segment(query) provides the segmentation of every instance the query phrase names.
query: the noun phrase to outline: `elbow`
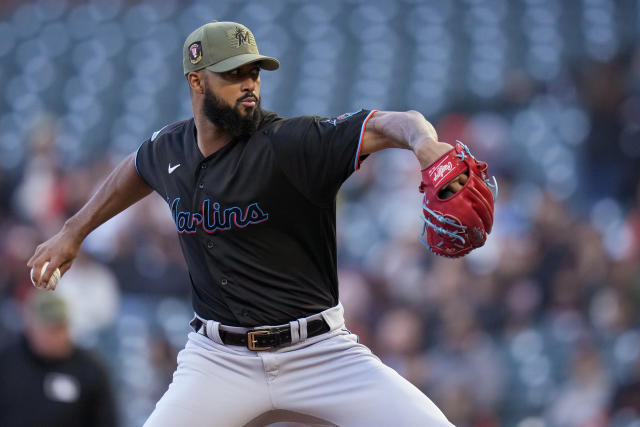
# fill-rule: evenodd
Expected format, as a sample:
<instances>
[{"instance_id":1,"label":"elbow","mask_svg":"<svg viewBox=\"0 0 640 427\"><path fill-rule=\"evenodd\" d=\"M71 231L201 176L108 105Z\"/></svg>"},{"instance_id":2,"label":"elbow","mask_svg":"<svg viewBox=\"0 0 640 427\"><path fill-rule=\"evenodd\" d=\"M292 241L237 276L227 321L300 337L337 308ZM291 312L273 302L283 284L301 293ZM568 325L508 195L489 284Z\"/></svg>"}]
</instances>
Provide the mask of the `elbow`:
<instances>
[{"instance_id":1,"label":"elbow","mask_svg":"<svg viewBox=\"0 0 640 427\"><path fill-rule=\"evenodd\" d=\"M425 118L423 114L415 110L409 110L404 113L407 118L407 124L416 131L413 137L418 138L427 137L434 140L434 141L438 141L438 137L437 132L434 126Z\"/></svg>"},{"instance_id":2,"label":"elbow","mask_svg":"<svg viewBox=\"0 0 640 427\"><path fill-rule=\"evenodd\" d=\"M423 114L418 111L414 110L410 110L402 113L405 117L406 123L413 126L418 128L422 128L426 123L429 123Z\"/></svg>"},{"instance_id":3,"label":"elbow","mask_svg":"<svg viewBox=\"0 0 640 427\"><path fill-rule=\"evenodd\" d=\"M422 122L426 121L426 119L423 115L423 114L418 111L414 110L409 110L404 113L409 119L414 120Z\"/></svg>"}]
</instances>

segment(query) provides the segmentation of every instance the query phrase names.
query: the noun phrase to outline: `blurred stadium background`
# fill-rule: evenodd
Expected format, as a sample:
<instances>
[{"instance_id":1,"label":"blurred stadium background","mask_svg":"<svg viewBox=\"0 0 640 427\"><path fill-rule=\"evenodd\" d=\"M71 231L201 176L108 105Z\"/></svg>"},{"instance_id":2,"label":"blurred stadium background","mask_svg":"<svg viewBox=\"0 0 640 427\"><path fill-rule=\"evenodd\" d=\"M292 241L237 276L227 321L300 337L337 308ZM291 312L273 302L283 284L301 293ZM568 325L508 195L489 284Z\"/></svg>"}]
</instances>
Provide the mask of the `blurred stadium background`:
<instances>
[{"instance_id":1,"label":"blurred stadium background","mask_svg":"<svg viewBox=\"0 0 640 427\"><path fill-rule=\"evenodd\" d=\"M37 244L54 233L64 220L81 206L112 167L164 124L189 117L192 111L181 67L181 45L188 32L211 19L244 22L255 33L261 52L281 59L280 71L262 73L263 106L286 116L312 114L332 116L361 108L420 111L437 126L442 141L464 140L489 165L501 185L494 230L486 246L462 260L440 260L426 253L415 237L421 230L418 164L407 151L384 152L371 157L343 187L339 205L340 287L349 327L387 363L427 393L457 426L640 426L640 0L401 0L139 1L1 0L0 11L0 344L20 331L20 303L30 286L26 262ZM74 336L81 345L99 350L110 366L117 389L123 426L140 426L170 381L177 352L184 344L191 314L188 281L167 205L155 194L91 234L82 253L57 289L72 304Z\"/></svg>"}]
</instances>

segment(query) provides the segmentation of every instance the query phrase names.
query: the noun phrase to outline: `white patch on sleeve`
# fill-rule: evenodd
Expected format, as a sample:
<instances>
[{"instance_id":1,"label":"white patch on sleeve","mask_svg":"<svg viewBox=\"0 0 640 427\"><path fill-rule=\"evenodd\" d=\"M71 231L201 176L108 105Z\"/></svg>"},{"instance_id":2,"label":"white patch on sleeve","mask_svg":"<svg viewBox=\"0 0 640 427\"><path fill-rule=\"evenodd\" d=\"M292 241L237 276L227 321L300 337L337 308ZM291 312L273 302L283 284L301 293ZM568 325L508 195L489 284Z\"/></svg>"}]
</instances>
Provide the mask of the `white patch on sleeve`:
<instances>
[{"instance_id":1,"label":"white patch on sleeve","mask_svg":"<svg viewBox=\"0 0 640 427\"><path fill-rule=\"evenodd\" d=\"M153 133L150 140L151 140L152 143L157 137L168 125L165 125L165 126L158 130Z\"/></svg>"}]
</instances>

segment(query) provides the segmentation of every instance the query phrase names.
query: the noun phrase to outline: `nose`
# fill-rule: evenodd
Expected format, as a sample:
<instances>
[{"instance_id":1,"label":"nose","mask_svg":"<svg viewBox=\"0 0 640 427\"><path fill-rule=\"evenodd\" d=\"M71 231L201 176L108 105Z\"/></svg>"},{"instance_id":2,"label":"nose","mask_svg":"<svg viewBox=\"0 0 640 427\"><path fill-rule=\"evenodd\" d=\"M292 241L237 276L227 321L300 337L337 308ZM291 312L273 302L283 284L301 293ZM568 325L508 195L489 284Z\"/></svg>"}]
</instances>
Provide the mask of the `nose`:
<instances>
[{"instance_id":1,"label":"nose","mask_svg":"<svg viewBox=\"0 0 640 427\"><path fill-rule=\"evenodd\" d=\"M241 90L249 92L253 92L256 88L257 80L252 77L248 76L242 82Z\"/></svg>"}]
</instances>

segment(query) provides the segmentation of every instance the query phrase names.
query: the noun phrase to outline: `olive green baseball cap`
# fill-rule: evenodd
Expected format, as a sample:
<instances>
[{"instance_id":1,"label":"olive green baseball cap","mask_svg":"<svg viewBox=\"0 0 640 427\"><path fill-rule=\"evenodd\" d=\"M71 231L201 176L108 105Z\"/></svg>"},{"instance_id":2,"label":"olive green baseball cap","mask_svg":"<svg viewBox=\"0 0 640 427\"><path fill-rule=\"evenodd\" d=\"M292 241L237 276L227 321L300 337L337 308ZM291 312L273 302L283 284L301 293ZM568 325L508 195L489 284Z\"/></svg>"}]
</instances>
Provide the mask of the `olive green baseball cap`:
<instances>
[{"instance_id":1,"label":"olive green baseball cap","mask_svg":"<svg viewBox=\"0 0 640 427\"><path fill-rule=\"evenodd\" d=\"M42 290L35 290L28 301L28 307L34 318L40 323L50 325L56 325L67 324L69 321L69 313L67 304L64 299L50 291Z\"/></svg>"},{"instance_id":2,"label":"olive green baseball cap","mask_svg":"<svg viewBox=\"0 0 640 427\"><path fill-rule=\"evenodd\" d=\"M232 70L248 63L259 62L260 69L273 70L279 68L279 61L271 57L260 55L254 36L248 28L241 24L233 22L221 22L213 21L202 26L195 30L186 39L183 48L183 66L184 74L206 68L211 71L218 72L224 72Z\"/></svg>"}]
</instances>

